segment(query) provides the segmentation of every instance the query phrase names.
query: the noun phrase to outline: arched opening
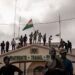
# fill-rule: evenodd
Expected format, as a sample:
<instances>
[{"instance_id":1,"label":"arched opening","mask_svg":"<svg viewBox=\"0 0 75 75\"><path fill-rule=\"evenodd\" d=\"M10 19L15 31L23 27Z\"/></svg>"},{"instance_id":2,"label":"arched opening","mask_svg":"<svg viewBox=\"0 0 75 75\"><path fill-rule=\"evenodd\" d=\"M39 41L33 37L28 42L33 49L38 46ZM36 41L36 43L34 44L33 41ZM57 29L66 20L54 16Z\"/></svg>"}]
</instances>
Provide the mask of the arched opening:
<instances>
[{"instance_id":1,"label":"arched opening","mask_svg":"<svg viewBox=\"0 0 75 75\"><path fill-rule=\"evenodd\" d=\"M34 68L33 73L33 75L43 75L43 68L45 67L41 66L37 66L39 67Z\"/></svg>"},{"instance_id":2,"label":"arched opening","mask_svg":"<svg viewBox=\"0 0 75 75\"><path fill-rule=\"evenodd\" d=\"M42 71L46 62L44 61L40 61L36 62L32 62L29 66L27 70L27 75L43 75L43 72Z\"/></svg>"}]
</instances>

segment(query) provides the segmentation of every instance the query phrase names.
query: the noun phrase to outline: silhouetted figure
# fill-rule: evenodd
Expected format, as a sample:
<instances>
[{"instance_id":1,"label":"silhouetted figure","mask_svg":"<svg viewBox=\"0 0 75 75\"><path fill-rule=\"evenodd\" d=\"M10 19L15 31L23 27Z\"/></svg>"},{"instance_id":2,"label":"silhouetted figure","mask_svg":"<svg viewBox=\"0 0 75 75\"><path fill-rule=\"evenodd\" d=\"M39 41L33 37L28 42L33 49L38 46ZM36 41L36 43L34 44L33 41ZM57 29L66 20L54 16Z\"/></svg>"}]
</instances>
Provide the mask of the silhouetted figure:
<instances>
[{"instance_id":1,"label":"silhouetted figure","mask_svg":"<svg viewBox=\"0 0 75 75\"><path fill-rule=\"evenodd\" d=\"M52 36L51 34L48 41L49 43L49 47L51 47L51 44Z\"/></svg>"},{"instance_id":2,"label":"silhouetted figure","mask_svg":"<svg viewBox=\"0 0 75 75\"><path fill-rule=\"evenodd\" d=\"M38 43L41 44L42 34L40 33L42 32L38 33Z\"/></svg>"},{"instance_id":3,"label":"silhouetted figure","mask_svg":"<svg viewBox=\"0 0 75 75\"><path fill-rule=\"evenodd\" d=\"M20 42L19 42L16 48L21 48Z\"/></svg>"},{"instance_id":4,"label":"silhouetted figure","mask_svg":"<svg viewBox=\"0 0 75 75\"><path fill-rule=\"evenodd\" d=\"M68 44L66 42L64 43L65 49L68 53Z\"/></svg>"},{"instance_id":5,"label":"silhouetted figure","mask_svg":"<svg viewBox=\"0 0 75 75\"><path fill-rule=\"evenodd\" d=\"M65 69L63 64L61 60L61 59L56 57L56 50L53 48L51 48L50 52L49 52L51 56L51 57L50 61L49 59L45 66L46 70L45 75L64 75L61 73L63 73Z\"/></svg>"},{"instance_id":6,"label":"silhouetted figure","mask_svg":"<svg viewBox=\"0 0 75 75\"><path fill-rule=\"evenodd\" d=\"M43 44L45 47L46 41L46 32L43 37Z\"/></svg>"},{"instance_id":7,"label":"silhouetted figure","mask_svg":"<svg viewBox=\"0 0 75 75\"><path fill-rule=\"evenodd\" d=\"M1 66L0 73L0 75L14 75L15 72L18 72L18 75L22 75L22 71L17 67L11 64L10 63L10 58L6 56L7 57L3 57L5 58L3 59L5 64L2 68Z\"/></svg>"},{"instance_id":8,"label":"silhouetted figure","mask_svg":"<svg viewBox=\"0 0 75 75\"><path fill-rule=\"evenodd\" d=\"M19 40L20 40L20 44L22 48L23 45L23 39L22 34Z\"/></svg>"},{"instance_id":9,"label":"silhouetted figure","mask_svg":"<svg viewBox=\"0 0 75 75\"><path fill-rule=\"evenodd\" d=\"M70 53L72 53L72 44L69 40L67 41L68 45L68 52L70 49Z\"/></svg>"},{"instance_id":10,"label":"silhouetted figure","mask_svg":"<svg viewBox=\"0 0 75 75\"><path fill-rule=\"evenodd\" d=\"M38 31L37 29L34 33L33 38L34 36L33 40L33 43L36 43L38 32Z\"/></svg>"},{"instance_id":11,"label":"silhouetted figure","mask_svg":"<svg viewBox=\"0 0 75 75\"><path fill-rule=\"evenodd\" d=\"M6 52L8 52L9 48L9 41L6 41Z\"/></svg>"},{"instance_id":12,"label":"silhouetted figure","mask_svg":"<svg viewBox=\"0 0 75 75\"><path fill-rule=\"evenodd\" d=\"M68 59L66 58L67 52L66 50L62 49L61 52L60 51L62 61L65 67L65 74L62 75L73 75L73 67L72 62Z\"/></svg>"},{"instance_id":13,"label":"silhouetted figure","mask_svg":"<svg viewBox=\"0 0 75 75\"><path fill-rule=\"evenodd\" d=\"M59 48L64 48L64 47L65 41L64 43L63 39L61 39L60 42Z\"/></svg>"},{"instance_id":14,"label":"silhouetted figure","mask_svg":"<svg viewBox=\"0 0 75 75\"><path fill-rule=\"evenodd\" d=\"M32 44L33 36L33 32L31 32L31 34L29 36L29 40L30 44Z\"/></svg>"},{"instance_id":15,"label":"silhouetted figure","mask_svg":"<svg viewBox=\"0 0 75 75\"><path fill-rule=\"evenodd\" d=\"M16 42L14 39L14 37L11 42L12 48L12 50L15 50Z\"/></svg>"},{"instance_id":16,"label":"silhouetted figure","mask_svg":"<svg viewBox=\"0 0 75 75\"><path fill-rule=\"evenodd\" d=\"M27 44L27 36L26 33L23 39L24 43L24 46L28 45Z\"/></svg>"},{"instance_id":17,"label":"silhouetted figure","mask_svg":"<svg viewBox=\"0 0 75 75\"><path fill-rule=\"evenodd\" d=\"M5 43L4 40L1 44L1 54L5 53Z\"/></svg>"}]
</instances>

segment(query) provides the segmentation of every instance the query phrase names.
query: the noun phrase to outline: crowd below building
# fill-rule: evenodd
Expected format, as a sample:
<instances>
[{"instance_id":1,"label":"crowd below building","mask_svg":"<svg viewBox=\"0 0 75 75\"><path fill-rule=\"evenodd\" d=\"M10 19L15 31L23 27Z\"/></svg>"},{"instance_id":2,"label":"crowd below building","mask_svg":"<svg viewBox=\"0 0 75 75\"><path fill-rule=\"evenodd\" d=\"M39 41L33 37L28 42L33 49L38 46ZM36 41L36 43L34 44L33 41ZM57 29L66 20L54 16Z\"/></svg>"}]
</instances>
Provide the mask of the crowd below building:
<instances>
[{"instance_id":1,"label":"crowd below building","mask_svg":"<svg viewBox=\"0 0 75 75\"><path fill-rule=\"evenodd\" d=\"M51 47L49 51L49 54L51 58L48 58L51 60L47 60L45 65L43 66L45 67L41 70L42 74L43 75L73 75L73 66L71 60L70 60L66 57L67 53L68 52L64 49L60 49L62 50L58 53L62 56L61 57L57 57L56 50L54 47ZM11 64L10 61L10 57L6 56L5 56L3 60L5 65L1 67L0 68L0 75L14 75L15 72L18 72L18 75L22 75L23 71L22 71L17 67ZM36 73L35 75L37 75ZM39 75L40 75L40 74L39 73Z\"/></svg>"},{"instance_id":2,"label":"crowd below building","mask_svg":"<svg viewBox=\"0 0 75 75\"><path fill-rule=\"evenodd\" d=\"M7 41L5 41L7 42L3 41L0 43L1 49L1 54L2 54L9 51L10 44L12 46L12 50L15 50L16 48L20 48L24 46L27 46L27 42L29 38L29 45L30 44L34 44L39 43L40 45L42 40L43 42L44 47L45 46L47 42L47 39L46 32L43 36L42 33L37 30L35 30L35 31L30 33L29 37L28 39L27 34L25 34L23 38L22 34L21 36L18 40L20 41L18 42L20 43L16 44L16 39L13 38L11 42ZM68 40L66 43L62 38L60 41L60 46L59 44L58 48L65 48L67 51L68 53L69 49L72 54L72 43ZM51 45L52 35L50 35L48 39L48 46L51 47Z\"/></svg>"},{"instance_id":3,"label":"crowd below building","mask_svg":"<svg viewBox=\"0 0 75 75\"><path fill-rule=\"evenodd\" d=\"M46 62L44 70L44 75L73 75L73 66L71 60L70 60L66 57L67 53L68 52L64 49L60 49L62 50L58 53L62 56L58 57L56 55L56 49L52 47L50 50L49 55L50 53L51 59Z\"/></svg>"}]
</instances>

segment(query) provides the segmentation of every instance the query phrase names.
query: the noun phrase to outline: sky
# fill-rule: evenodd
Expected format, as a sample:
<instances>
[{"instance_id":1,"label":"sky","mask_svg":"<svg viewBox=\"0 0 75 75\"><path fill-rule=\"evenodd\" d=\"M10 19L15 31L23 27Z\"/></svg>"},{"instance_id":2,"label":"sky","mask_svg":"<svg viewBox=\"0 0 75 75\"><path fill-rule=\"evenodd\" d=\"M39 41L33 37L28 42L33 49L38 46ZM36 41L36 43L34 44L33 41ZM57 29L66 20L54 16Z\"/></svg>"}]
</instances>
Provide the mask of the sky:
<instances>
[{"instance_id":1,"label":"sky","mask_svg":"<svg viewBox=\"0 0 75 75\"><path fill-rule=\"evenodd\" d=\"M60 20L64 20L66 21L61 21L61 36L64 40L65 41L70 40L72 42L74 49L75 47L75 32L74 34L75 30L75 0L0 0L0 42L4 40L5 41L9 40L9 41L13 38L14 28L14 24L15 26L15 37L18 37L18 33L19 34L24 36L25 32L28 36L35 28L35 30L39 30L42 34L46 33L47 34L47 38L51 35L53 36L52 41L56 42L59 41L59 37L54 36L59 33L59 22L55 22L55 21L59 21L59 14L60 16ZM33 20L34 28L31 28L27 30L23 31L22 30L23 28L30 19L32 19ZM19 30L19 25L20 27L20 33Z\"/></svg>"}]
</instances>

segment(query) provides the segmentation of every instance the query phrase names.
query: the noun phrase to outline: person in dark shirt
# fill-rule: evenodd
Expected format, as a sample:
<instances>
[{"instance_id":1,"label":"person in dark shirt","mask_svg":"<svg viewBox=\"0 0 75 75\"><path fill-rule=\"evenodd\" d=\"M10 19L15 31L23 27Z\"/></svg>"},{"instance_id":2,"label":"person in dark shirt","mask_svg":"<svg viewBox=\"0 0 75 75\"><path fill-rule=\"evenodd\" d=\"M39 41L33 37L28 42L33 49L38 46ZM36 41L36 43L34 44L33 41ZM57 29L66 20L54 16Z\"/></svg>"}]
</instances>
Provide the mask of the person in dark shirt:
<instances>
[{"instance_id":1,"label":"person in dark shirt","mask_svg":"<svg viewBox=\"0 0 75 75\"><path fill-rule=\"evenodd\" d=\"M37 30L36 30L33 35L33 43L36 43L37 37Z\"/></svg>"},{"instance_id":2,"label":"person in dark shirt","mask_svg":"<svg viewBox=\"0 0 75 75\"><path fill-rule=\"evenodd\" d=\"M67 41L68 45L68 52L70 49L70 53L72 53L72 44L69 40Z\"/></svg>"},{"instance_id":3,"label":"person in dark shirt","mask_svg":"<svg viewBox=\"0 0 75 75\"><path fill-rule=\"evenodd\" d=\"M61 58L65 67L65 74L63 75L73 75L73 66L71 60L70 60L66 57L67 53L68 52L64 49L63 48L60 52L61 56Z\"/></svg>"},{"instance_id":4,"label":"person in dark shirt","mask_svg":"<svg viewBox=\"0 0 75 75\"><path fill-rule=\"evenodd\" d=\"M49 38L48 43L49 41L49 47L51 47L51 45L52 35L50 35Z\"/></svg>"},{"instance_id":5,"label":"person in dark shirt","mask_svg":"<svg viewBox=\"0 0 75 75\"><path fill-rule=\"evenodd\" d=\"M1 46L1 54L5 53L5 43L6 42L2 41Z\"/></svg>"},{"instance_id":6,"label":"person in dark shirt","mask_svg":"<svg viewBox=\"0 0 75 75\"><path fill-rule=\"evenodd\" d=\"M59 49L62 48L64 48L65 41L62 39L60 41Z\"/></svg>"},{"instance_id":7,"label":"person in dark shirt","mask_svg":"<svg viewBox=\"0 0 75 75\"><path fill-rule=\"evenodd\" d=\"M31 32L31 34L29 36L29 40L30 44L32 44L33 38L33 32Z\"/></svg>"},{"instance_id":8,"label":"person in dark shirt","mask_svg":"<svg viewBox=\"0 0 75 75\"><path fill-rule=\"evenodd\" d=\"M65 41L64 46L66 51L67 50L68 53L68 45Z\"/></svg>"},{"instance_id":9,"label":"person in dark shirt","mask_svg":"<svg viewBox=\"0 0 75 75\"><path fill-rule=\"evenodd\" d=\"M6 52L8 52L9 48L9 41L6 41Z\"/></svg>"},{"instance_id":10,"label":"person in dark shirt","mask_svg":"<svg viewBox=\"0 0 75 75\"><path fill-rule=\"evenodd\" d=\"M46 32L43 36L43 44L45 47L46 41Z\"/></svg>"},{"instance_id":11,"label":"person in dark shirt","mask_svg":"<svg viewBox=\"0 0 75 75\"><path fill-rule=\"evenodd\" d=\"M7 55L5 58L4 56L4 61L5 65L2 67L1 67L0 71L0 75L14 75L15 72L18 72L18 75L22 75L22 71L18 68L15 66L11 64L10 63L10 59Z\"/></svg>"},{"instance_id":12,"label":"person in dark shirt","mask_svg":"<svg viewBox=\"0 0 75 75\"><path fill-rule=\"evenodd\" d=\"M40 31L38 34L38 43L41 44L42 35Z\"/></svg>"},{"instance_id":13,"label":"person in dark shirt","mask_svg":"<svg viewBox=\"0 0 75 75\"><path fill-rule=\"evenodd\" d=\"M55 48L51 48L50 52L49 50L50 57L51 55L50 61L49 59L45 65L45 68L46 70L44 74L45 75L64 75L64 69L65 71L64 65L61 60L60 58L56 57L56 52Z\"/></svg>"},{"instance_id":14,"label":"person in dark shirt","mask_svg":"<svg viewBox=\"0 0 75 75\"><path fill-rule=\"evenodd\" d=\"M23 47L23 39L22 34L19 40L20 40L21 47Z\"/></svg>"},{"instance_id":15,"label":"person in dark shirt","mask_svg":"<svg viewBox=\"0 0 75 75\"><path fill-rule=\"evenodd\" d=\"M27 44L27 36L26 33L23 39L24 45L25 47Z\"/></svg>"}]
</instances>

